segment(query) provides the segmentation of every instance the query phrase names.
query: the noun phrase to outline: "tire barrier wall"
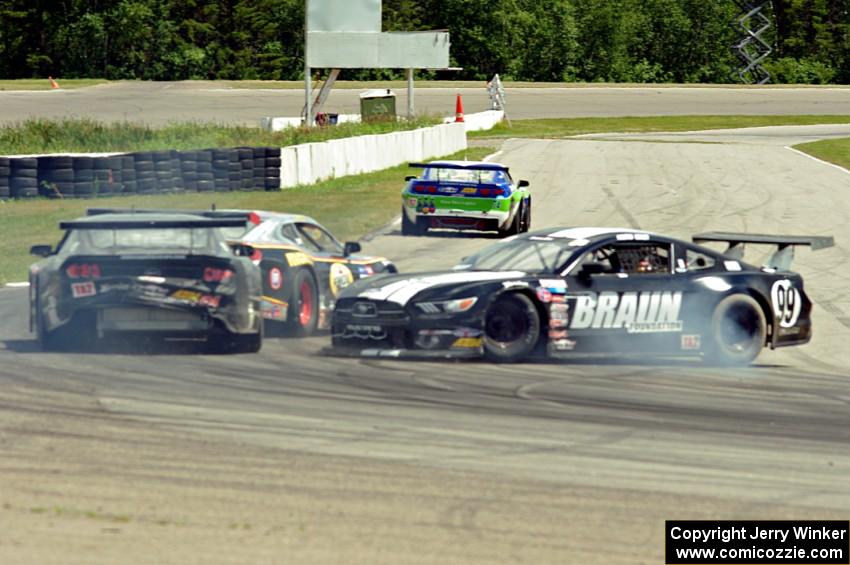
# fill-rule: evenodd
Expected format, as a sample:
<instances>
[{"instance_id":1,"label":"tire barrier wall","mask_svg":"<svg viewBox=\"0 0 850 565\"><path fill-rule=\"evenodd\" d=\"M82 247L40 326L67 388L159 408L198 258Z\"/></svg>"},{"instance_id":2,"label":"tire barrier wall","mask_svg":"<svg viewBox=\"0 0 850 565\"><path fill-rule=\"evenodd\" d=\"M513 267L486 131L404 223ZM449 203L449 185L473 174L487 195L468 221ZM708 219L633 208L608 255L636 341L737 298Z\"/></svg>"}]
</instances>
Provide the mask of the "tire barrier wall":
<instances>
[{"instance_id":1,"label":"tire barrier wall","mask_svg":"<svg viewBox=\"0 0 850 565\"><path fill-rule=\"evenodd\" d=\"M122 194L160 194L165 193L279 190L281 186L281 148L263 147L242 147L182 151L170 150L113 154L88 154L0 157L0 198L29 198L38 196L62 198L89 198Z\"/></svg>"},{"instance_id":2,"label":"tire barrier wall","mask_svg":"<svg viewBox=\"0 0 850 565\"><path fill-rule=\"evenodd\" d=\"M461 151L467 148L466 131L463 123L450 123L416 130L361 136L280 148L250 147L188 151L169 150L115 154L86 154L0 157L0 198L28 198L37 196L71 198L88 198L124 194L153 194L191 192L270 190L312 184L327 179L381 170L412 161L420 161Z\"/></svg>"}]
</instances>

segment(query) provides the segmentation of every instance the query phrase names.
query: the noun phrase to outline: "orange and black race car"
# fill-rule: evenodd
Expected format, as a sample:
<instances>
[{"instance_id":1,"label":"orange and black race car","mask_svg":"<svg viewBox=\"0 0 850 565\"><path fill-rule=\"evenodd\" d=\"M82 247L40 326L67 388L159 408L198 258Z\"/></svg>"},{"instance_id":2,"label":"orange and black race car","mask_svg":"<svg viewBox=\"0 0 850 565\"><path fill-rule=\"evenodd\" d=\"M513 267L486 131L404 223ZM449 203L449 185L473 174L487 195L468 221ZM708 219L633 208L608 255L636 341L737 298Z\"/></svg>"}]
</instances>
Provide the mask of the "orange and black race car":
<instances>
[{"instance_id":1,"label":"orange and black race car","mask_svg":"<svg viewBox=\"0 0 850 565\"><path fill-rule=\"evenodd\" d=\"M328 328L337 295L346 287L356 280L382 273L394 273L398 271L391 261L381 257L357 255L361 248L358 242L341 243L325 228L310 217L272 212L249 212L248 219L250 229L236 239L254 249L253 259L262 269L263 279L262 312L265 319L284 323L299 336L311 335L317 328Z\"/></svg>"},{"instance_id":2,"label":"orange and black race car","mask_svg":"<svg viewBox=\"0 0 850 565\"><path fill-rule=\"evenodd\" d=\"M87 215L126 213L167 213L192 214L209 218L240 220L245 222L221 230L222 236L232 244L241 243L254 251L250 259L261 267L262 275L261 313L266 320L283 324L297 336L310 336L317 329L327 329L330 325L330 316L339 292L356 280L383 273L396 273L397 269L392 262L382 257L357 255L361 248L358 242L341 243L325 228L308 216L266 211L232 210L164 210L113 208L90 208Z\"/></svg>"}]
</instances>

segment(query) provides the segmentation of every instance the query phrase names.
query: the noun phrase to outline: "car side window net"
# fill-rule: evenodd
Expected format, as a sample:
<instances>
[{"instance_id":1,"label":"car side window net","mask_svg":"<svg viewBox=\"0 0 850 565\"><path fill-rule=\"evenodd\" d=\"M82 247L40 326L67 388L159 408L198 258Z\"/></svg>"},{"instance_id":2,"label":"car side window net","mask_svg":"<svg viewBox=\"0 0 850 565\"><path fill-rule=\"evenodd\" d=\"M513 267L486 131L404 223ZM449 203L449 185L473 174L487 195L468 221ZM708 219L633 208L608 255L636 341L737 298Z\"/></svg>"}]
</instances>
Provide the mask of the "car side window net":
<instances>
[{"instance_id":1,"label":"car side window net","mask_svg":"<svg viewBox=\"0 0 850 565\"><path fill-rule=\"evenodd\" d=\"M670 272L670 246L665 244L644 244L642 245L612 245L604 246L586 255L582 262L583 264L596 263L603 267L602 274L626 274L630 275L663 274Z\"/></svg>"}]
</instances>

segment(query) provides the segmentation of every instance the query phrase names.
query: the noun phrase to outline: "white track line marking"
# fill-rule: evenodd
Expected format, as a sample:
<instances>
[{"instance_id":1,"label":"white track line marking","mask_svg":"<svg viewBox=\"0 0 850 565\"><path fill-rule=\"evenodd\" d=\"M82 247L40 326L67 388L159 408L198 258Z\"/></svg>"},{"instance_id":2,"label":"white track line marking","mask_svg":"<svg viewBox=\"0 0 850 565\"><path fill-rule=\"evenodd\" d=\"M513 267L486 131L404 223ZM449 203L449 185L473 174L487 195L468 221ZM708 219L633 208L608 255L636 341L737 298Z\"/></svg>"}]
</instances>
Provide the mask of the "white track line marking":
<instances>
[{"instance_id":1,"label":"white track line marking","mask_svg":"<svg viewBox=\"0 0 850 565\"><path fill-rule=\"evenodd\" d=\"M796 149L790 146L783 147L795 153L802 155L820 163L831 167L839 170L847 174L850 174L850 170L835 164L818 158L805 152Z\"/></svg>"},{"instance_id":2,"label":"white track line marking","mask_svg":"<svg viewBox=\"0 0 850 565\"><path fill-rule=\"evenodd\" d=\"M486 156L481 160L484 162L488 162L490 161L499 155L504 152L501 150L498 151L492 154Z\"/></svg>"},{"instance_id":3,"label":"white track line marking","mask_svg":"<svg viewBox=\"0 0 850 565\"><path fill-rule=\"evenodd\" d=\"M25 288L30 286L28 282L11 282L13 283L8 283L4 286L14 288Z\"/></svg>"}]
</instances>

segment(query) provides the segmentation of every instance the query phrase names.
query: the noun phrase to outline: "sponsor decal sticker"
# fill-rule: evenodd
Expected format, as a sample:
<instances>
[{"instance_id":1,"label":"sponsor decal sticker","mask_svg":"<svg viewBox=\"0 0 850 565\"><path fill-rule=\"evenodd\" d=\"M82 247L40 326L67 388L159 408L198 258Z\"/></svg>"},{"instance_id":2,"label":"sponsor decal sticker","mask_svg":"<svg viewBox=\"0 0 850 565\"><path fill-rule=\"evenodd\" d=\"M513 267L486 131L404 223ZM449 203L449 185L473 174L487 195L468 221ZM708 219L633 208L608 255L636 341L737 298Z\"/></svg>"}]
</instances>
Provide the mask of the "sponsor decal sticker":
<instances>
[{"instance_id":1,"label":"sponsor decal sticker","mask_svg":"<svg viewBox=\"0 0 850 565\"><path fill-rule=\"evenodd\" d=\"M558 329L550 329L549 334L548 333L549 338L554 340L565 339L568 337L568 332L564 329L556 330Z\"/></svg>"},{"instance_id":2,"label":"sponsor decal sticker","mask_svg":"<svg viewBox=\"0 0 850 565\"><path fill-rule=\"evenodd\" d=\"M779 322L780 328L790 328L796 325L801 309L801 296L799 291L790 280L784 279L773 284L771 291L771 300L774 312Z\"/></svg>"},{"instance_id":3,"label":"sponsor decal sticker","mask_svg":"<svg viewBox=\"0 0 850 565\"><path fill-rule=\"evenodd\" d=\"M743 269L738 261L728 260L724 261L724 265L727 271L740 271Z\"/></svg>"},{"instance_id":4,"label":"sponsor decal sticker","mask_svg":"<svg viewBox=\"0 0 850 565\"><path fill-rule=\"evenodd\" d=\"M501 284L503 284L503 288L507 289L512 288L526 288L530 285L525 281L506 281Z\"/></svg>"},{"instance_id":5,"label":"sponsor decal sticker","mask_svg":"<svg viewBox=\"0 0 850 565\"><path fill-rule=\"evenodd\" d=\"M127 283L104 283L99 285L99 290L101 293L114 292L125 292L130 289L130 285Z\"/></svg>"},{"instance_id":6,"label":"sponsor decal sticker","mask_svg":"<svg viewBox=\"0 0 850 565\"><path fill-rule=\"evenodd\" d=\"M283 284L283 275L280 269L276 267L270 269L268 277L269 277L269 285L271 289L276 291L281 289Z\"/></svg>"},{"instance_id":7,"label":"sponsor decal sticker","mask_svg":"<svg viewBox=\"0 0 850 565\"><path fill-rule=\"evenodd\" d=\"M462 193L467 194L475 194L477 190L475 187L467 187L462 190Z\"/></svg>"},{"instance_id":8,"label":"sponsor decal sticker","mask_svg":"<svg viewBox=\"0 0 850 565\"><path fill-rule=\"evenodd\" d=\"M408 207L415 208L417 204L417 198L409 198L408 197L407 202Z\"/></svg>"},{"instance_id":9,"label":"sponsor decal sticker","mask_svg":"<svg viewBox=\"0 0 850 565\"><path fill-rule=\"evenodd\" d=\"M171 299L179 300L191 303L195 303L199 301L202 295L200 292L184 289L180 289L171 294Z\"/></svg>"},{"instance_id":10,"label":"sponsor decal sticker","mask_svg":"<svg viewBox=\"0 0 850 565\"><path fill-rule=\"evenodd\" d=\"M572 329L624 329L630 333L678 332L682 331L682 322L679 317L682 303L682 292L662 291L632 292L621 293L611 292L593 293L577 296L575 308L570 327Z\"/></svg>"},{"instance_id":11,"label":"sponsor decal sticker","mask_svg":"<svg viewBox=\"0 0 850 565\"><path fill-rule=\"evenodd\" d=\"M699 350L701 347L701 336L698 334L685 334L681 336L681 350Z\"/></svg>"},{"instance_id":12,"label":"sponsor decal sticker","mask_svg":"<svg viewBox=\"0 0 850 565\"><path fill-rule=\"evenodd\" d=\"M539 300L544 303L550 303L552 298L552 293L546 288L538 288L536 292Z\"/></svg>"},{"instance_id":13,"label":"sponsor decal sticker","mask_svg":"<svg viewBox=\"0 0 850 565\"><path fill-rule=\"evenodd\" d=\"M560 294L565 293L567 289L567 285L565 280L561 279L540 279L539 282L540 286L547 289L553 293Z\"/></svg>"},{"instance_id":14,"label":"sponsor decal sticker","mask_svg":"<svg viewBox=\"0 0 850 565\"><path fill-rule=\"evenodd\" d=\"M72 294L74 298L80 298L93 296L97 294L97 291L94 282L88 281L89 282L72 283L71 286Z\"/></svg>"},{"instance_id":15,"label":"sponsor decal sticker","mask_svg":"<svg viewBox=\"0 0 850 565\"><path fill-rule=\"evenodd\" d=\"M296 267L311 264L313 263L312 259L307 255L301 252L286 253L286 258L288 265L292 267Z\"/></svg>"},{"instance_id":16,"label":"sponsor decal sticker","mask_svg":"<svg viewBox=\"0 0 850 565\"><path fill-rule=\"evenodd\" d=\"M152 285L135 285L131 290L141 298L145 299L160 300L166 298L168 295L168 289L160 286Z\"/></svg>"},{"instance_id":17,"label":"sponsor decal sticker","mask_svg":"<svg viewBox=\"0 0 850 565\"><path fill-rule=\"evenodd\" d=\"M483 340L479 337L462 337L464 338L459 338L452 344L451 348L481 348Z\"/></svg>"},{"instance_id":18,"label":"sponsor decal sticker","mask_svg":"<svg viewBox=\"0 0 850 565\"><path fill-rule=\"evenodd\" d=\"M576 344L576 340L564 339L558 339L551 342L553 349L557 351L571 351L575 349Z\"/></svg>"},{"instance_id":19,"label":"sponsor decal sticker","mask_svg":"<svg viewBox=\"0 0 850 565\"><path fill-rule=\"evenodd\" d=\"M341 263L333 263L330 268L329 281L330 288L333 296L337 296L340 291L348 286L353 282L354 278L353 274L347 266Z\"/></svg>"}]
</instances>

